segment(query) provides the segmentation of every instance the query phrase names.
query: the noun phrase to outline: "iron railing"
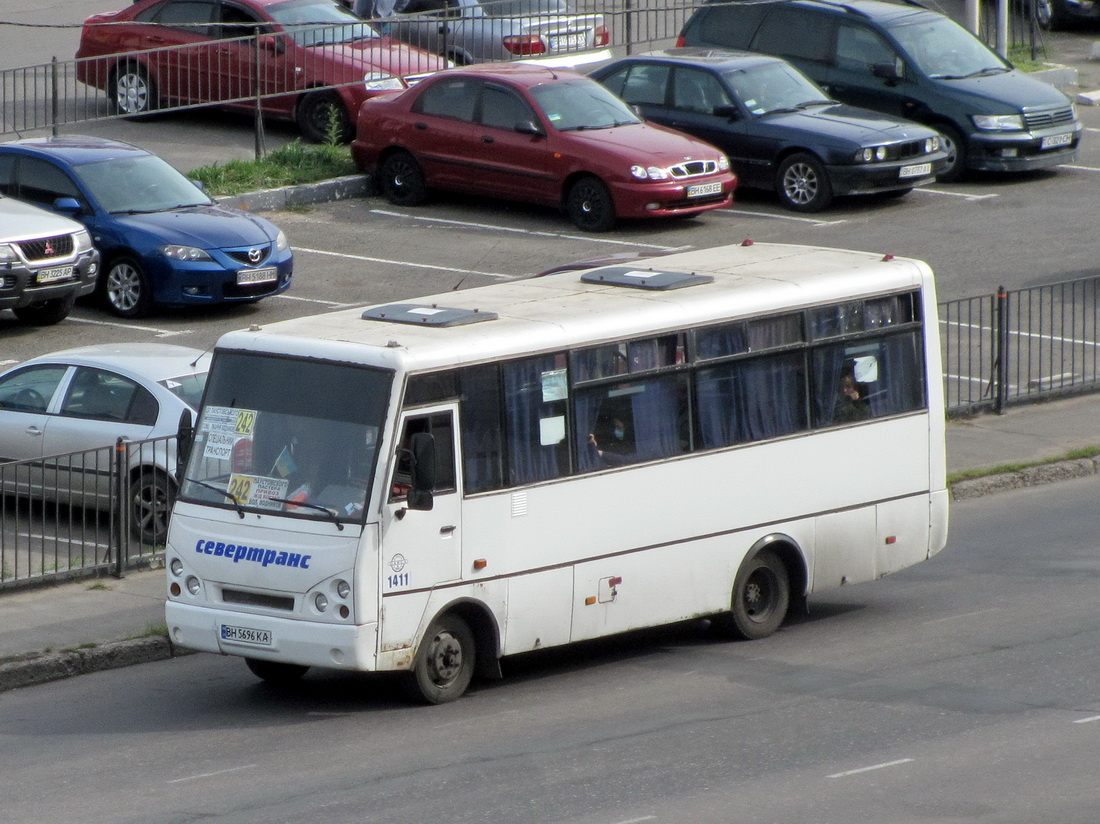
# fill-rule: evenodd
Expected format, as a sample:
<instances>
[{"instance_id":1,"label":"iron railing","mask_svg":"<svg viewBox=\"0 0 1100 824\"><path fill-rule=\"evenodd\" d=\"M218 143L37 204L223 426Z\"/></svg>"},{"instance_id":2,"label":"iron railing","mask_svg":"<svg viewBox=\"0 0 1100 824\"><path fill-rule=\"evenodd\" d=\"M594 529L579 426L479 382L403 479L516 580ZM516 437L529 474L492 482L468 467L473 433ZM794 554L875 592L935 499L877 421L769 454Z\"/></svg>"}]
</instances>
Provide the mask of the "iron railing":
<instances>
[{"instance_id":1,"label":"iron railing","mask_svg":"<svg viewBox=\"0 0 1100 824\"><path fill-rule=\"evenodd\" d=\"M175 483L171 476L176 463L176 437L172 436L137 442L120 439L115 446L0 464L0 590L53 580L110 575L121 577L128 569L149 566L162 557L170 509L175 496Z\"/></svg>"}]
</instances>

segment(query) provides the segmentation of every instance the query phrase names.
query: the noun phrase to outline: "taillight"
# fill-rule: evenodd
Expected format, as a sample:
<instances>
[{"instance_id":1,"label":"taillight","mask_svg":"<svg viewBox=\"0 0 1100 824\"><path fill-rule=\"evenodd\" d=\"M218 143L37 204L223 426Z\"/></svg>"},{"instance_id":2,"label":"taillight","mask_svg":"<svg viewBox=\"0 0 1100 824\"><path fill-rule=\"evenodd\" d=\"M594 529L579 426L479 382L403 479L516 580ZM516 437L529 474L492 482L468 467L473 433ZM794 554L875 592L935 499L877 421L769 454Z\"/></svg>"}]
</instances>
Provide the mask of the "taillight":
<instances>
[{"instance_id":1,"label":"taillight","mask_svg":"<svg viewBox=\"0 0 1100 824\"><path fill-rule=\"evenodd\" d=\"M601 25L596 27L594 35L594 47L607 46L610 41L610 33L606 26Z\"/></svg>"},{"instance_id":2,"label":"taillight","mask_svg":"<svg viewBox=\"0 0 1100 824\"><path fill-rule=\"evenodd\" d=\"M685 37L682 32L678 37L675 44L677 48L681 48L685 46Z\"/></svg>"},{"instance_id":3,"label":"taillight","mask_svg":"<svg viewBox=\"0 0 1100 824\"><path fill-rule=\"evenodd\" d=\"M527 34L525 35L519 35L507 36L503 38L503 44L506 50L511 54L524 56L542 54L546 52L546 44L539 35Z\"/></svg>"}]
</instances>

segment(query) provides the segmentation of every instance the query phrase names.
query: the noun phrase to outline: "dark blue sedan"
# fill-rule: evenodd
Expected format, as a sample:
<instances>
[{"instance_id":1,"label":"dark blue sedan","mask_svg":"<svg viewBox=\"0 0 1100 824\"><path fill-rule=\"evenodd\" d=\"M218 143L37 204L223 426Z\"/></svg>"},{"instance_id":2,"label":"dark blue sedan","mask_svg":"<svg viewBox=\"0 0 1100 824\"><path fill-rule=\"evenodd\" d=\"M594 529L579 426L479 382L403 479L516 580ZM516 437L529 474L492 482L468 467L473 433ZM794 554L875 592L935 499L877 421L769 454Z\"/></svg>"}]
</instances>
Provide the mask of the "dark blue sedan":
<instances>
[{"instance_id":1,"label":"dark blue sedan","mask_svg":"<svg viewBox=\"0 0 1100 824\"><path fill-rule=\"evenodd\" d=\"M131 319L146 314L153 305L188 306L254 301L289 288L294 257L284 233L267 220L245 212L216 205L200 188L159 157L133 145L95 137L65 136L27 139L0 145L0 192L73 217L85 225L103 259L96 292L114 314Z\"/></svg>"},{"instance_id":2,"label":"dark blue sedan","mask_svg":"<svg viewBox=\"0 0 1100 824\"><path fill-rule=\"evenodd\" d=\"M930 182L948 165L938 132L908 120L838 103L793 66L778 58L752 53L688 48L676 48L623 58L590 74L639 111L645 119L691 134L725 150L741 186L775 190L786 207L806 213L827 208L836 195L883 193L901 195Z\"/></svg>"}]
</instances>

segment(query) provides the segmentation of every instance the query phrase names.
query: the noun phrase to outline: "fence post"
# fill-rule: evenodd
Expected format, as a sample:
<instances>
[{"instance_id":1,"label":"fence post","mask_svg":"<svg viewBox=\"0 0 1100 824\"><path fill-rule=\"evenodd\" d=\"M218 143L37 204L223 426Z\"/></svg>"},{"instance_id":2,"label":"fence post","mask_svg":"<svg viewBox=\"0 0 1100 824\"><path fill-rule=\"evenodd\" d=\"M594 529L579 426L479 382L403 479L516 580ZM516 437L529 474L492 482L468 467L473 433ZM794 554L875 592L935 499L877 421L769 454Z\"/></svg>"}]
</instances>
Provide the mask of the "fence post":
<instances>
[{"instance_id":1,"label":"fence post","mask_svg":"<svg viewBox=\"0 0 1100 824\"><path fill-rule=\"evenodd\" d=\"M260 49L261 29L258 24L254 31L253 51L255 56L255 99L254 122L254 148L255 160L259 161L263 158L266 152L264 128L262 112L262 92L261 69L263 64Z\"/></svg>"},{"instance_id":2,"label":"fence post","mask_svg":"<svg viewBox=\"0 0 1100 824\"><path fill-rule=\"evenodd\" d=\"M111 543L114 554L114 564L113 577L120 579L125 576L127 545L126 537L129 524L129 508L127 498L126 468L127 464L127 438L119 437L116 442L112 462L112 474L114 506L112 506Z\"/></svg>"},{"instance_id":3,"label":"fence post","mask_svg":"<svg viewBox=\"0 0 1100 824\"><path fill-rule=\"evenodd\" d=\"M53 137L58 137L59 104L59 66L57 56L51 57L51 133Z\"/></svg>"},{"instance_id":4,"label":"fence post","mask_svg":"<svg viewBox=\"0 0 1100 824\"><path fill-rule=\"evenodd\" d=\"M1009 295L1005 287L1000 285L996 298L995 325L996 346L994 383L995 381L995 412L1002 415L1007 401L1008 389L1009 363Z\"/></svg>"}]
</instances>

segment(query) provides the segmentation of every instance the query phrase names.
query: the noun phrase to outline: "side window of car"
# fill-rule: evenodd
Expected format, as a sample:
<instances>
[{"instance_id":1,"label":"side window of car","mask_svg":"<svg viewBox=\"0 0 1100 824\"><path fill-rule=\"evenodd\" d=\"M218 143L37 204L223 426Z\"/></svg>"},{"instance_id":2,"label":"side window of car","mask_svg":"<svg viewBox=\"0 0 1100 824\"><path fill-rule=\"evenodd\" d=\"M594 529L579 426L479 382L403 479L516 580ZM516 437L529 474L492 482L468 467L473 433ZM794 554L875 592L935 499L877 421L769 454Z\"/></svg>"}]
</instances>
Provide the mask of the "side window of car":
<instances>
[{"instance_id":1,"label":"side window of car","mask_svg":"<svg viewBox=\"0 0 1100 824\"><path fill-rule=\"evenodd\" d=\"M215 28L215 36L224 39L254 36L258 30L265 32L269 31L268 27L255 25L262 22L250 12L240 7L228 4L222 4L220 12L221 16L221 25Z\"/></svg>"},{"instance_id":2,"label":"side window of car","mask_svg":"<svg viewBox=\"0 0 1100 824\"><path fill-rule=\"evenodd\" d=\"M467 121L473 121L480 83L472 78L446 78L433 84L422 93L413 105L413 111L421 114L452 118Z\"/></svg>"},{"instance_id":3,"label":"side window of car","mask_svg":"<svg viewBox=\"0 0 1100 824\"><path fill-rule=\"evenodd\" d=\"M168 2L160 6L152 21L163 25L181 29L200 36L216 36L210 24L216 22L218 18L218 7L216 3L202 0L180 0L176 2Z\"/></svg>"},{"instance_id":4,"label":"side window of car","mask_svg":"<svg viewBox=\"0 0 1100 824\"><path fill-rule=\"evenodd\" d=\"M38 413L45 413L58 386L69 368L65 366L50 365L27 368L6 376L0 382L0 410L5 410Z\"/></svg>"},{"instance_id":5,"label":"side window of car","mask_svg":"<svg viewBox=\"0 0 1100 824\"><path fill-rule=\"evenodd\" d=\"M81 198L79 190L70 177L60 169L47 161L36 158L23 157L18 168L18 198L51 208L56 198L65 197Z\"/></svg>"},{"instance_id":6,"label":"side window of car","mask_svg":"<svg viewBox=\"0 0 1100 824\"><path fill-rule=\"evenodd\" d=\"M513 130L519 122L538 121L531 108L512 90L490 85L486 85L482 93L480 117L480 123L485 126Z\"/></svg>"},{"instance_id":7,"label":"side window of car","mask_svg":"<svg viewBox=\"0 0 1100 824\"><path fill-rule=\"evenodd\" d=\"M752 43L751 50L767 54L818 62L830 62L833 54L833 42L836 25L835 16L830 14L819 14L796 7L774 7L763 22Z\"/></svg>"},{"instance_id":8,"label":"side window of car","mask_svg":"<svg viewBox=\"0 0 1100 824\"><path fill-rule=\"evenodd\" d=\"M747 49L766 11L772 5L767 3L734 3L719 5L701 10L696 24L691 26L686 34L687 45L699 45L704 44L739 50Z\"/></svg>"},{"instance_id":9,"label":"side window of car","mask_svg":"<svg viewBox=\"0 0 1100 824\"><path fill-rule=\"evenodd\" d=\"M15 195L14 187L15 183L14 176L14 168L16 156L12 154L0 154L0 194L11 196Z\"/></svg>"},{"instance_id":10,"label":"side window of car","mask_svg":"<svg viewBox=\"0 0 1100 824\"><path fill-rule=\"evenodd\" d=\"M898 56L895 50L877 33L865 26L841 22L837 28L836 51L836 68L870 74L873 66L877 64L895 64Z\"/></svg>"},{"instance_id":11,"label":"side window of car","mask_svg":"<svg viewBox=\"0 0 1100 824\"><path fill-rule=\"evenodd\" d=\"M718 78L709 72L688 68L677 68L674 73L672 105L678 109L700 113L712 113L717 106L731 105L731 100Z\"/></svg>"},{"instance_id":12,"label":"side window of car","mask_svg":"<svg viewBox=\"0 0 1100 824\"><path fill-rule=\"evenodd\" d=\"M625 102L632 105L665 105L667 85L670 73L670 67L664 65L646 64L637 64L630 68L620 95Z\"/></svg>"},{"instance_id":13,"label":"side window of car","mask_svg":"<svg viewBox=\"0 0 1100 824\"><path fill-rule=\"evenodd\" d=\"M150 426L155 424L158 411L157 401L148 390L121 376L99 369L84 367L78 369L60 410L61 415L99 420L125 422Z\"/></svg>"}]
</instances>

